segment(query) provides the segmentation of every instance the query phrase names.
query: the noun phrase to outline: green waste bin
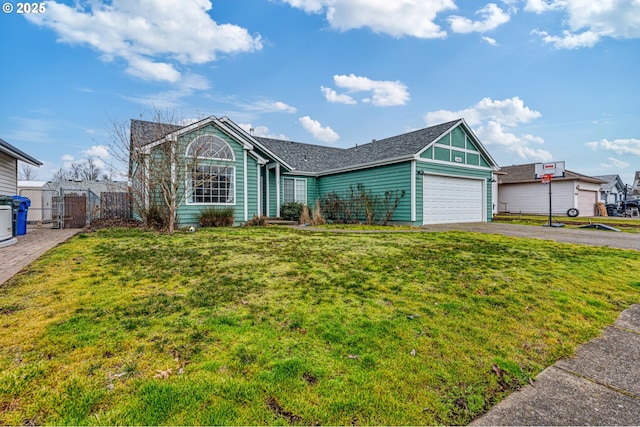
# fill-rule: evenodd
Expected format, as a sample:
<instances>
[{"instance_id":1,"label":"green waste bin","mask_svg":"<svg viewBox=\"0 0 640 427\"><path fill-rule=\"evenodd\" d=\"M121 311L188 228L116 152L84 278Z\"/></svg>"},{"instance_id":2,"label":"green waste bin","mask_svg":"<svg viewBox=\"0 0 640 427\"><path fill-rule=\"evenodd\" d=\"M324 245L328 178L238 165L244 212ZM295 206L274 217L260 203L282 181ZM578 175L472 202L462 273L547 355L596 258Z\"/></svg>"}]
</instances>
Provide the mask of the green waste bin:
<instances>
[{"instance_id":1,"label":"green waste bin","mask_svg":"<svg viewBox=\"0 0 640 427\"><path fill-rule=\"evenodd\" d=\"M0 195L0 205L7 205L12 206L12 236L15 237L16 235L16 226L17 212L19 205L19 203L16 204L12 196Z\"/></svg>"}]
</instances>

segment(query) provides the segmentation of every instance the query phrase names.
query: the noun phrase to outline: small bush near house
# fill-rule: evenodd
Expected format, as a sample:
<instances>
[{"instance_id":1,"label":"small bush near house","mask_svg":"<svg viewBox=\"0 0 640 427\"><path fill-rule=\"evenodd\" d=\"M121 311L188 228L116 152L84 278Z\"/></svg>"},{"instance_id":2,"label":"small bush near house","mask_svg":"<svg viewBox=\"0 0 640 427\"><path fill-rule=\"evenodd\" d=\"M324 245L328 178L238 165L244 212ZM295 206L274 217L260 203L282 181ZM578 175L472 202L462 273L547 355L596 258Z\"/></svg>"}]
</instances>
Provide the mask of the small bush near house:
<instances>
[{"instance_id":1,"label":"small bush near house","mask_svg":"<svg viewBox=\"0 0 640 427\"><path fill-rule=\"evenodd\" d=\"M300 225L310 224L311 220L309 210L307 205L304 205L300 216L298 221Z\"/></svg>"},{"instance_id":2,"label":"small bush near house","mask_svg":"<svg viewBox=\"0 0 640 427\"><path fill-rule=\"evenodd\" d=\"M246 222L245 226L268 226L269 224L266 216L262 216L254 215L254 216L251 220Z\"/></svg>"},{"instance_id":3,"label":"small bush near house","mask_svg":"<svg viewBox=\"0 0 640 427\"><path fill-rule=\"evenodd\" d=\"M228 208L209 208L202 211L199 218L199 224L203 227L219 227L232 226L234 222L234 209L230 207Z\"/></svg>"},{"instance_id":4,"label":"small bush near house","mask_svg":"<svg viewBox=\"0 0 640 427\"><path fill-rule=\"evenodd\" d=\"M379 223L387 225L391 219L401 200L405 195L405 190L397 190L393 191L389 190L384 192L384 197L380 194L374 194L371 190L367 190L363 184L359 183L355 187L351 185L348 191L345 191L340 194L334 192L324 195L320 200L320 207L326 218L331 222L343 224L351 224L364 223L368 225Z\"/></svg>"},{"instance_id":5,"label":"small bush near house","mask_svg":"<svg viewBox=\"0 0 640 427\"><path fill-rule=\"evenodd\" d=\"M314 210L312 221L313 225L322 225L326 223L326 222L321 213L320 203L317 199Z\"/></svg>"},{"instance_id":6,"label":"small bush near house","mask_svg":"<svg viewBox=\"0 0 640 427\"><path fill-rule=\"evenodd\" d=\"M284 203L281 207L280 217L285 220L294 221L298 221L302 213L303 207L304 205L301 203L294 202Z\"/></svg>"},{"instance_id":7,"label":"small bush near house","mask_svg":"<svg viewBox=\"0 0 640 427\"><path fill-rule=\"evenodd\" d=\"M165 230L168 224L168 219L167 214L161 207L151 206L146 213L146 223L147 227L158 230Z\"/></svg>"}]
</instances>

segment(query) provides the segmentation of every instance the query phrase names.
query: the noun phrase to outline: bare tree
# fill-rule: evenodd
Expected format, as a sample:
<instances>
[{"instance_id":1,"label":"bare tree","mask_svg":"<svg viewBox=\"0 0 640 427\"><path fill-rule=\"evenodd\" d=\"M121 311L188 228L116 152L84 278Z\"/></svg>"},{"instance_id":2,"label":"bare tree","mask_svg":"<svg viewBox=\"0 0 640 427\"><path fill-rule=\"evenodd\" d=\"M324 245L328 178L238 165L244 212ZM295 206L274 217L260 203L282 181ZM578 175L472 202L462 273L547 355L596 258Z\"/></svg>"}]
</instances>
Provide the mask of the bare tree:
<instances>
[{"instance_id":1,"label":"bare tree","mask_svg":"<svg viewBox=\"0 0 640 427\"><path fill-rule=\"evenodd\" d=\"M211 179L213 175L206 169L197 167L203 152L208 149L207 143L197 143L190 141L183 141L175 135L176 131L183 127L170 115L156 111L152 121L137 120L129 122L119 122L111 119L108 130L111 137L111 145L110 150L114 158L123 165L127 164L133 211L148 226L161 226L167 229L169 233L174 233L178 221L178 207L194 194L191 189Z\"/></svg>"},{"instance_id":2,"label":"bare tree","mask_svg":"<svg viewBox=\"0 0 640 427\"><path fill-rule=\"evenodd\" d=\"M31 165L20 162L19 176L19 180L30 181L37 180L38 178L38 173L36 169L32 166Z\"/></svg>"}]
</instances>

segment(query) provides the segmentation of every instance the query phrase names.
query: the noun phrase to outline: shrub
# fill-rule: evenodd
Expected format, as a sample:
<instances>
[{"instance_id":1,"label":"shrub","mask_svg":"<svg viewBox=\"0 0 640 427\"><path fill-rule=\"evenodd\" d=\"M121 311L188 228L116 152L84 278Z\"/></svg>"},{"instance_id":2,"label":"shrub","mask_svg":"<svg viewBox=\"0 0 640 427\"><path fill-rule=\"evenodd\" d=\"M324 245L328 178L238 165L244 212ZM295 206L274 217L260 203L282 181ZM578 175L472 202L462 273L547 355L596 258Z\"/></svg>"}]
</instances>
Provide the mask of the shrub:
<instances>
[{"instance_id":1,"label":"shrub","mask_svg":"<svg viewBox=\"0 0 640 427\"><path fill-rule=\"evenodd\" d=\"M267 226L269 225L266 216L262 216L254 215L252 219L251 220L246 222L245 226Z\"/></svg>"},{"instance_id":2,"label":"shrub","mask_svg":"<svg viewBox=\"0 0 640 427\"><path fill-rule=\"evenodd\" d=\"M308 207L307 205L304 205L300 216L298 221L300 225L310 224L311 220Z\"/></svg>"},{"instance_id":3,"label":"shrub","mask_svg":"<svg viewBox=\"0 0 640 427\"><path fill-rule=\"evenodd\" d=\"M304 205L301 203L294 202L284 203L281 207L280 216L283 220L298 221L302 213L303 207Z\"/></svg>"},{"instance_id":4,"label":"shrub","mask_svg":"<svg viewBox=\"0 0 640 427\"><path fill-rule=\"evenodd\" d=\"M401 200L405 194L405 190L385 191L383 198L381 194L374 194L371 190L367 190L363 184L359 183L355 186L351 185L348 190L340 194L334 192L326 194L320 198L320 208L327 219L332 222L346 224L364 222L369 225L380 222L386 226L391 219Z\"/></svg>"},{"instance_id":5,"label":"shrub","mask_svg":"<svg viewBox=\"0 0 640 427\"><path fill-rule=\"evenodd\" d=\"M321 213L320 205L320 201L316 199L316 202L313 214L312 223L314 225L322 225L326 223L326 222Z\"/></svg>"},{"instance_id":6,"label":"shrub","mask_svg":"<svg viewBox=\"0 0 640 427\"><path fill-rule=\"evenodd\" d=\"M231 207L224 208L208 208L200 212L199 223L202 227L215 227L232 226L234 222L234 209Z\"/></svg>"},{"instance_id":7,"label":"shrub","mask_svg":"<svg viewBox=\"0 0 640 427\"><path fill-rule=\"evenodd\" d=\"M167 214L162 207L156 206L150 206L146 212L145 225L150 228L160 230L165 230L168 224L168 219Z\"/></svg>"}]
</instances>

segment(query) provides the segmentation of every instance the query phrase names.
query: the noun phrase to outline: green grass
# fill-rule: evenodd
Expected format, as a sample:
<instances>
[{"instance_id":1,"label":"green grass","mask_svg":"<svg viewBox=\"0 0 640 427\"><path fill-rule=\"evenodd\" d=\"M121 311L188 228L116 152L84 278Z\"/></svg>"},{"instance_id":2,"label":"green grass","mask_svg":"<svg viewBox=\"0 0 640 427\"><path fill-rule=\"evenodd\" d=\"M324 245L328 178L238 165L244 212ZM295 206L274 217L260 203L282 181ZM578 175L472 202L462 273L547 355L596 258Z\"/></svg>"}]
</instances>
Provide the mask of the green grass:
<instances>
[{"instance_id":1,"label":"green grass","mask_svg":"<svg viewBox=\"0 0 640 427\"><path fill-rule=\"evenodd\" d=\"M595 216L591 217L576 217L560 216L552 215L552 221L562 223L568 228L578 228L583 225L595 223L599 223L614 227L624 232L640 233L640 220L632 218ZM527 225L539 225L548 224L549 220L548 215L533 215L511 214L499 214L492 217L492 222L506 222L514 224Z\"/></svg>"},{"instance_id":2,"label":"green grass","mask_svg":"<svg viewBox=\"0 0 640 427\"><path fill-rule=\"evenodd\" d=\"M51 251L0 288L0 423L4 425L35 424L76 425L286 425L291 424L382 425L466 424L560 358L571 356L578 345L598 335L624 309L640 300L640 281L635 273L640 266L637 252L470 233L387 233L365 234L298 231L279 227L212 229L169 235L137 230L114 229L79 235Z\"/></svg>"}]
</instances>

